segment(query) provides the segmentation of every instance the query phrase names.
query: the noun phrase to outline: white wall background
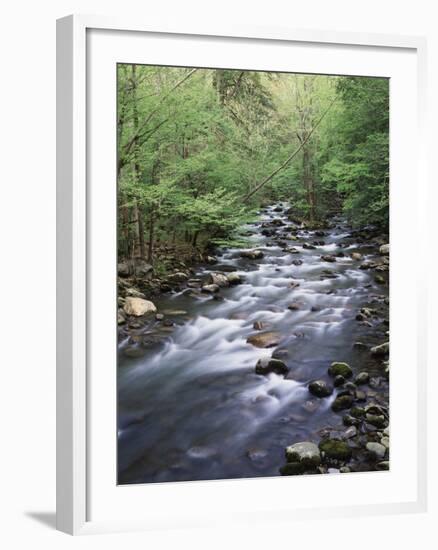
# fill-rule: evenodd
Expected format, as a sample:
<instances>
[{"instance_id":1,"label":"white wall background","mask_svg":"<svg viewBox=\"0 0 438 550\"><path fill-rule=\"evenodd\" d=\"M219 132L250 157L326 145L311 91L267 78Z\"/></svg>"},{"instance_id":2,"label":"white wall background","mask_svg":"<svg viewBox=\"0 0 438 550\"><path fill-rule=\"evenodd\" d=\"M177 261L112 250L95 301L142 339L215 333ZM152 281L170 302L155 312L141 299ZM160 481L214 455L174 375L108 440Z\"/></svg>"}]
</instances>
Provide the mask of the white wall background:
<instances>
[{"instance_id":1,"label":"white wall background","mask_svg":"<svg viewBox=\"0 0 438 550\"><path fill-rule=\"evenodd\" d=\"M55 19L71 13L142 15L155 23L172 20L184 26L184 22L282 26L302 28L423 35L429 39L429 99L430 217L434 220L438 194L432 173L437 145L434 128L438 127L438 20L435 1L402 2L395 0L269 0L222 0L218 1L174 0L68 0L48 1L16 0L2 7L0 91L0 148L2 160L0 170L1 299L0 404L1 409L0 486L0 546L9 549L29 547L51 549L104 547L108 550L124 546L156 549L239 548L322 548L349 547L353 549L422 547L428 549L436 544L434 520L438 520L438 499L436 465L437 455L436 354L433 349L438 327L433 314L437 306L437 292L431 287L429 303L429 354L430 512L421 515L337 520L251 526L237 529L174 531L72 538L54 531L55 489L55 77ZM430 238L430 258L423 258L430 275L430 284L435 284L436 230L434 225ZM406 269L410 266L407 254Z\"/></svg>"}]
</instances>

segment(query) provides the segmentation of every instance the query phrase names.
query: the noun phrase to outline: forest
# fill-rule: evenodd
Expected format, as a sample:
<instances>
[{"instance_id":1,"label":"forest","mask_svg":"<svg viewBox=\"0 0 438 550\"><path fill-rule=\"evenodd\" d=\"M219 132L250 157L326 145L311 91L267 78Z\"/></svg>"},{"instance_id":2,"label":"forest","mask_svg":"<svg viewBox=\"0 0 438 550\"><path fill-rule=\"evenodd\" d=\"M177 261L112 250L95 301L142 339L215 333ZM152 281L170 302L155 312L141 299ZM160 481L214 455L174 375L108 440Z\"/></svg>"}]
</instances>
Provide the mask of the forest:
<instances>
[{"instance_id":1,"label":"forest","mask_svg":"<svg viewBox=\"0 0 438 550\"><path fill-rule=\"evenodd\" d=\"M204 69L118 64L118 176L119 194L118 241L119 259L143 258L159 272L166 272L166 263L162 259L164 249L186 259L200 257L209 248L236 242L236 229L244 222L252 218L257 207L287 199L296 218L314 226L335 213L343 213L354 227L372 223L388 228L389 164L389 88L388 79L273 73L218 69Z\"/></svg>"},{"instance_id":2,"label":"forest","mask_svg":"<svg viewBox=\"0 0 438 550\"><path fill-rule=\"evenodd\" d=\"M129 65L118 65L118 386L118 483L126 484L389 470L389 286L390 256L389 233L389 80L377 78Z\"/></svg>"}]
</instances>

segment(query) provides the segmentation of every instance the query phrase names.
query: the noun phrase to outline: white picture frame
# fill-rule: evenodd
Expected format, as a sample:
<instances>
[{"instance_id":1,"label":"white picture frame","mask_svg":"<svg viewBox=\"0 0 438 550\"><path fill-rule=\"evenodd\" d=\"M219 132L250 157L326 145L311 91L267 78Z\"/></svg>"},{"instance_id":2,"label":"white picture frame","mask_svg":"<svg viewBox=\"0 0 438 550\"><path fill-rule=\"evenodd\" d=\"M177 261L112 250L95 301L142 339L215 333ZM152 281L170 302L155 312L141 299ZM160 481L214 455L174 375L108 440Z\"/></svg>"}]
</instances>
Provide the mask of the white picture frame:
<instances>
[{"instance_id":1,"label":"white picture frame","mask_svg":"<svg viewBox=\"0 0 438 550\"><path fill-rule=\"evenodd\" d=\"M195 503L214 492L221 504L225 494L245 493L249 503L254 495L254 483L264 483L263 490L268 494L273 491L265 480L252 481L196 482L196 486L188 484L157 484L153 490L157 505L153 519L150 514L133 518L115 515L108 510L96 519L90 515L91 504L90 487L93 482L92 430L90 426L90 413L93 409L96 394L91 389L93 354L90 350L90 340L96 336L90 315L91 289L95 288L90 270L90 230L98 214L91 200L90 180L94 177L89 167L92 144L89 134L90 113L89 108L91 71L89 32L97 30L107 34L105 40L112 41L111 34L118 35L168 37L181 43L196 39L206 41L220 40L232 49L240 40L242 44L262 43L266 45L283 44L317 45L321 48L364 48L376 55L385 52L406 52L415 57L415 80L412 93L419 103L411 106L416 117L410 121L416 128L414 138L417 143L410 169L416 180L413 192L417 201L415 239L422 243L425 230L426 195L424 125L425 113L425 82L426 42L420 37L303 31L281 28L175 28L162 25L159 29L137 21L103 17L74 15L58 20L57 27L57 315L57 528L71 534L209 524L211 518L202 516ZM415 345L409 352L415 355L415 384L417 401L415 411L415 468L409 497L396 501L387 500L349 503L329 507L318 502L313 506L280 505L275 509L247 509L244 514L234 514L235 521L253 521L290 517L292 512L294 518L423 511L426 507L426 349L424 320L418 316ZM418 268L415 274L418 282L412 308L422 308L426 302L425 274ZM186 503L189 493L194 494L183 513L178 517L178 510L164 512L159 502L171 497ZM220 504L210 522L231 521L231 514ZM399 266L396 247L391 265L391 273ZM324 483L336 484L335 476L313 476L332 478ZM302 484L307 481L303 478L286 481ZM172 52L168 49L166 59L172 59ZM110 430L116 428L109 417ZM138 488L137 494L147 489L143 486ZM101 501L110 497L102 493ZM158 59L155 53L153 63Z\"/></svg>"}]
</instances>

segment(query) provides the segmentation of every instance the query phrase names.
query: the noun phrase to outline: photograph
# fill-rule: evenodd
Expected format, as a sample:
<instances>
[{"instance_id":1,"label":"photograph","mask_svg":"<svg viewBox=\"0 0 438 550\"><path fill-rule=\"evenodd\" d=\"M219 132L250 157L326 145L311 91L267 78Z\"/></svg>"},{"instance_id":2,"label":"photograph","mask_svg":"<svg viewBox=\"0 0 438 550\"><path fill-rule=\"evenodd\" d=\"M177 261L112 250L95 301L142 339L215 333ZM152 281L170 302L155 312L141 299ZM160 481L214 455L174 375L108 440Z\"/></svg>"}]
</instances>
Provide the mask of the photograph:
<instances>
[{"instance_id":1,"label":"photograph","mask_svg":"<svg viewBox=\"0 0 438 550\"><path fill-rule=\"evenodd\" d=\"M113 314L117 335L117 485L366 472L377 474L390 469L389 339L390 187L389 145L390 79L381 77L271 72L225 68L191 67L117 63L117 309Z\"/></svg>"}]
</instances>

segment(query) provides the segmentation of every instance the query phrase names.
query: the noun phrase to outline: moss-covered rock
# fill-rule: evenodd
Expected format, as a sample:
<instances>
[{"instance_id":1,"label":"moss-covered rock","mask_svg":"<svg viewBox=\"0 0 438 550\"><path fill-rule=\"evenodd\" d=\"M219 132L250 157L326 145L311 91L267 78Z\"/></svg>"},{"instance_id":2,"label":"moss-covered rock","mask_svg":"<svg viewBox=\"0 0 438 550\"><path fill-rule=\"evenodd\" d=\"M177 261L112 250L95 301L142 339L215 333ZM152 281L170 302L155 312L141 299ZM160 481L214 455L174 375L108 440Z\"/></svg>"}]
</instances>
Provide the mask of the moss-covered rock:
<instances>
[{"instance_id":1,"label":"moss-covered rock","mask_svg":"<svg viewBox=\"0 0 438 550\"><path fill-rule=\"evenodd\" d=\"M308 387L310 393L315 396L321 398L329 396L333 393L333 388L326 383L325 381L321 380L315 380L310 383Z\"/></svg>"},{"instance_id":2,"label":"moss-covered rock","mask_svg":"<svg viewBox=\"0 0 438 550\"><path fill-rule=\"evenodd\" d=\"M347 443L341 440L337 439L327 439L320 442L319 447L320 451L324 453L324 457L331 459L346 461L351 458L352 452L350 448Z\"/></svg>"},{"instance_id":3,"label":"moss-covered rock","mask_svg":"<svg viewBox=\"0 0 438 550\"><path fill-rule=\"evenodd\" d=\"M352 406L354 402L354 398L353 396L349 394L344 394L346 395L341 395L336 397L336 398L332 404L332 411L337 412L348 409Z\"/></svg>"},{"instance_id":4,"label":"moss-covered rock","mask_svg":"<svg viewBox=\"0 0 438 550\"><path fill-rule=\"evenodd\" d=\"M350 378L353 374L353 372L351 368L347 363L341 362L333 362L330 366L328 370L329 374L334 377L340 375L344 377L345 378Z\"/></svg>"},{"instance_id":5,"label":"moss-covered rock","mask_svg":"<svg viewBox=\"0 0 438 550\"><path fill-rule=\"evenodd\" d=\"M309 442L298 442L286 448L285 452L287 461L291 463L295 463L298 462L307 468L312 468L316 467L321 463L321 459L320 452L318 447L315 443Z\"/></svg>"},{"instance_id":6,"label":"moss-covered rock","mask_svg":"<svg viewBox=\"0 0 438 550\"><path fill-rule=\"evenodd\" d=\"M280 468L280 472L282 476L298 475L303 474L305 470L305 466L299 462L289 462Z\"/></svg>"}]
</instances>

